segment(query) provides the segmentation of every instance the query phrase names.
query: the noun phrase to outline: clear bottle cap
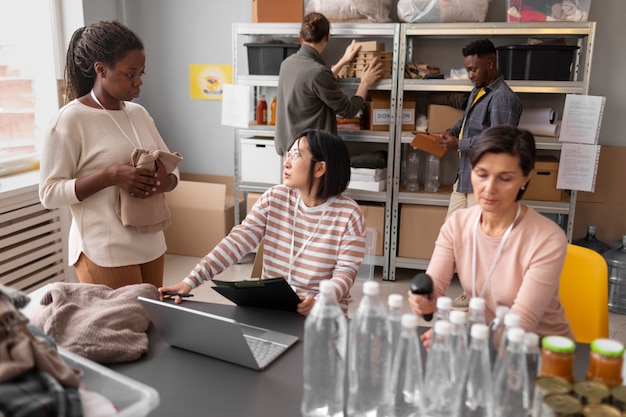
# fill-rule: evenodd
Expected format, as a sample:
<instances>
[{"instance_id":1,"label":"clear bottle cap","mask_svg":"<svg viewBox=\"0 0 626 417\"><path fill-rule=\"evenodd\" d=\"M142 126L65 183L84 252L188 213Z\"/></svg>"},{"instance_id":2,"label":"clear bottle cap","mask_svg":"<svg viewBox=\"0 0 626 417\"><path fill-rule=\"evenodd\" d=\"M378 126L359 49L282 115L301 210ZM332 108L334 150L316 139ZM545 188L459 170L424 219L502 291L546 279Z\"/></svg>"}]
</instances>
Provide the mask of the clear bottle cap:
<instances>
[{"instance_id":1,"label":"clear bottle cap","mask_svg":"<svg viewBox=\"0 0 626 417\"><path fill-rule=\"evenodd\" d=\"M450 312L450 321L452 324L459 325L465 325L465 324L467 320L467 313L463 311L455 310L454 310Z\"/></svg>"},{"instance_id":2,"label":"clear bottle cap","mask_svg":"<svg viewBox=\"0 0 626 417\"><path fill-rule=\"evenodd\" d=\"M363 285L363 293L366 295L378 295L380 290L378 281L366 281Z\"/></svg>"},{"instance_id":3,"label":"clear bottle cap","mask_svg":"<svg viewBox=\"0 0 626 417\"><path fill-rule=\"evenodd\" d=\"M445 320L439 320L435 322L434 329L434 333L437 335L442 335L446 336L450 333L452 325L449 321Z\"/></svg>"},{"instance_id":4,"label":"clear bottle cap","mask_svg":"<svg viewBox=\"0 0 626 417\"><path fill-rule=\"evenodd\" d=\"M509 342L521 344L523 341L524 337L524 333L525 333L523 329L519 327L512 327L507 333L507 338Z\"/></svg>"},{"instance_id":5,"label":"clear bottle cap","mask_svg":"<svg viewBox=\"0 0 626 417\"><path fill-rule=\"evenodd\" d=\"M566 337L553 335L544 337L541 342L543 347L553 352L562 353L570 353L574 352L576 346L574 341Z\"/></svg>"},{"instance_id":6,"label":"clear bottle cap","mask_svg":"<svg viewBox=\"0 0 626 417\"><path fill-rule=\"evenodd\" d=\"M506 316L506 315L510 310L510 308L508 306L500 305L496 307L496 316L502 318Z\"/></svg>"},{"instance_id":7,"label":"clear bottle cap","mask_svg":"<svg viewBox=\"0 0 626 417\"><path fill-rule=\"evenodd\" d=\"M485 324L479 323L474 323L471 328L470 333L472 339L483 340L487 340L489 336L489 328Z\"/></svg>"},{"instance_id":8,"label":"clear bottle cap","mask_svg":"<svg viewBox=\"0 0 626 417\"><path fill-rule=\"evenodd\" d=\"M438 310L450 310L452 306L452 299L446 296L442 296L437 299L436 306Z\"/></svg>"},{"instance_id":9,"label":"clear bottle cap","mask_svg":"<svg viewBox=\"0 0 626 417\"><path fill-rule=\"evenodd\" d=\"M521 319L519 315L512 313L507 313L504 317L504 321L505 327L520 327L521 325Z\"/></svg>"},{"instance_id":10,"label":"clear bottle cap","mask_svg":"<svg viewBox=\"0 0 626 417\"><path fill-rule=\"evenodd\" d=\"M400 294L390 294L388 297L388 305L391 307L397 308L401 308L403 303L403 296Z\"/></svg>"},{"instance_id":11,"label":"clear bottle cap","mask_svg":"<svg viewBox=\"0 0 626 417\"><path fill-rule=\"evenodd\" d=\"M401 317L401 323L403 328L411 329L415 329L418 325L418 317L413 314L403 314Z\"/></svg>"},{"instance_id":12,"label":"clear bottle cap","mask_svg":"<svg viewBox=\"0 0 626 417\"><path fill-rule=\"evenodd\" d=\"M472 297L470 300L469 305L469 309L474 310L484 310L485 308L485 301L483 298L479 297Z\"/></svg>"},{"instance_id":13,"label":"clear bottle cap","mask_svg":"<svg viewBox=\"0 0 626 417\"><path fill-rule=\"evenodd\" d=\"M591 350L602 355L612 357L621 357L624 353L624 345L621 343L615 340L603 338L595 339L591 344Z\"/></svg>"}]
</instances>

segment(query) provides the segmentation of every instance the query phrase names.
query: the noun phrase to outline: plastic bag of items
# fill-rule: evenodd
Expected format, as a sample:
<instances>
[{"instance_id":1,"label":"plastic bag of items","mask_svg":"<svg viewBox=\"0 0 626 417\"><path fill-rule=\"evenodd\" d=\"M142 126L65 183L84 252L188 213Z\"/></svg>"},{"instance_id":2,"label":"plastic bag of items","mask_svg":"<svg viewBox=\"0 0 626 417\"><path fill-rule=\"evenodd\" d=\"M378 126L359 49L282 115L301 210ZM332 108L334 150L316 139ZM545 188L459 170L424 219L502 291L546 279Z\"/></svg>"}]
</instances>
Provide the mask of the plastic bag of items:
<instances>
[{"instance_id":1,"label":"plastic bag of items","mask_svg":"<svg viewBox=\"0 0 626 417\"><path fill-rule=\"evenodd\" d=\"M490 0L398 0L397 7L398 18L400 22L415 23L473 22L484 22L487 14Z\"/></svg>"},{"instance_id":2,"label":"plastic bag of items","mask_svg":"<svg viewBox=\"0 0 626 417\"><path fill-rule=\"evenodd\" d=\"M364 23L362 22L384 23L391 22L391 16L392 0L304 0L304 14L315 12L321 13L332 22L343 22Z\"/></svg>"}]
</instances>

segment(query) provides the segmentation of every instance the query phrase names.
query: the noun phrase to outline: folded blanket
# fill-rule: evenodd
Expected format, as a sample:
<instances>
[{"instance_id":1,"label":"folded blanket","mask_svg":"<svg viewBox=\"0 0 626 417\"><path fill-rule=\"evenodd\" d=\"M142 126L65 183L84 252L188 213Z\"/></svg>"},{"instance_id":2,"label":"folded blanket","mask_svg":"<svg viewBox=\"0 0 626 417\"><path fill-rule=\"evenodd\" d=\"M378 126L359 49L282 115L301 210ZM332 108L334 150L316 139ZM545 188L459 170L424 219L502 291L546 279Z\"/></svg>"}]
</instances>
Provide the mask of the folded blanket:
<instances>
[{"instance_id":1,"label":"folded blanket","mask_svg":"<svg viewBox=\"0 0 626 417\"><path fill-rule=\"evenodd\" d=\"M171 224L170 219L170 212L166 202L165 195L162 193L155 194L147 198L135 198L124 192L120 192L118 201L115 210L123 225L127 227L134 227L140 233L154 233L165 229ZM153 171L157 168L155 162L158 158L164 164L168 174L172 172L183 160L179 153L171 153L159 150L153 150L135 149L131 155L131 164L138 168L144 168Z\"/></svg>"},{"instance_id":2,"label":"folded blanket","mask_svg":"<svg viewBox=\"0 0 626 417\"><path fill-rule=\"evenodd\" d=\"M155 299L159 296L156 287L150 284L142 284L128 285L114 290L104 285L76 283L54 283L40 301L43 307L34 312L31 321L55 339L59 345L70 351L99 363L116 363L136 360L148 350L148 337L146 332L151 321L136 298L140 296Z\"/></svg>"}]
</instances>

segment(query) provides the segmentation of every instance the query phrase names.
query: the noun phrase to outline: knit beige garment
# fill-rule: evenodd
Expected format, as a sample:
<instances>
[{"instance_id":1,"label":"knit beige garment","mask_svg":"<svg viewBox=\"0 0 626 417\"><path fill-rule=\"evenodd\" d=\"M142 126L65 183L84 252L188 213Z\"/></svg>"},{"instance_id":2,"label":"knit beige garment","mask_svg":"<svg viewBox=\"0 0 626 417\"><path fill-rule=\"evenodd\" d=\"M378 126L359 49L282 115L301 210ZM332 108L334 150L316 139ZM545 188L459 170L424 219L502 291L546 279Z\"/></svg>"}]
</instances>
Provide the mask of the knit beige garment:
<instances>
[{"instance_id":1,"label":"knit beige garment","mask_svg":"<svg viewBox=\"0 0 626 417\"><path fill-rule=\"evenodd\" d=\"M165 229L171 224L170 219L170 211L168 207L163 193L158 193L146 198L138 198L130 196L127 192L120 191L119 198L115 210L123 225L127 227L133 227L140 233L154 233ZM183 159L181 155L177 152L171 153L159 150L150 151L142 149L134 149L131 155L131 164L138 168L144 168L154 171L156 167L155 161L158 159L164 164L168 174L173 172Z\"/></svg>"},{"instance_id":2,"label":"knit beige garment","mask_svg":"<svg viewBox=\"0 0 626 417\"><path fill-rule=\"evenodd\" d=\"M150 284L142 284L128 285L114 290L104 285L76 283L53 283L41 299L42 308L36 310L31 319L32 323L54 338L59 345L70 351L99 363L112 363L134 361L147 351L148 345L147 330L151 321L136 297L141 296L154 299L160 297L156 288Z\"/></svg>"}]
</instances>

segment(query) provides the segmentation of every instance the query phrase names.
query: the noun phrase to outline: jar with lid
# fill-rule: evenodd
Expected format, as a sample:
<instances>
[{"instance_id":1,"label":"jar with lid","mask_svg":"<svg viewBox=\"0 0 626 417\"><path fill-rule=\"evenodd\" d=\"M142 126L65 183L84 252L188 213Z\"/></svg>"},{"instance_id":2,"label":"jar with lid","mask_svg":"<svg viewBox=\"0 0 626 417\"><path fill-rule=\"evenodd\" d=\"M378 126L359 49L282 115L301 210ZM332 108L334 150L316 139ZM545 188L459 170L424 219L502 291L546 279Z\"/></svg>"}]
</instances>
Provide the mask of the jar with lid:
<instances>
[{"instance_id":1,"label":"jar with lid","mask_svg":"<svg viewBox=\"0 0 626 417\"><path fill-rule=\"evenodd\" d=\"M586 375L587 380L595 381L603 384L610 388L622 384L622 375L621 377L624 349L624 345L616 340L606 339L601 338L595 340L591 343L591 347L589 360L589 364Z\"/></svg>"},{"instance_id":2,"label":"jar with lid","mask_svg":"<svg viewBox=\"0 0 626 417\"><path fill-rule=\"evenodd\" d=\"M256 123L259 124L267 124L267 103L264 95L260 95L257 102L256 111Z\"/></svg>"},{"instance_id":3,"label":"jar with lid","mask_svg":"<svg viewBox=\"0 0 626 417\"><path fill-rule=\"evenodd\" d=\"M599 404L608 402L610 395L610 391L608 387L602 383L590 380L583 380L575 383L572 388L575 397L579 399L583 405L592 404Z\"/></svg>"},{"instance_id":4,"label":"jar with lid","mask_svg":"<svg viewBox=\"0 0 626 417\"><path fill-rule=\"evenodd\" d=\"M622 247L611 249L602 254L607 263L608 268L609 294L608 308L610 312L621 314L626 314L626 234L622 238Z\"/></svg>"},{"instance_id":5,"label":"jar with lid","mask_svg":"<svg viewBox=\"0 0 626 417\"><path fill-rule=\"evenodd\" d=\"M565 336L547 336L542 339L541 362L540 376L553 376L560 377L572 383L574 379L574 353L576 346L574 341L566 337Z\"/></svg>"},{"instance_id":6,"label":"jar with lid","mask_svg":"<svg viewBox=\"0 0 626 417\"><path fill-rule=\"evenodd\" d=\"M551 395L558 394L569 394L572 389L572 385L567 381L562 378L549 376L537 377L534 381L530 381L534 386L534 391L532 399L532 416L541 416L541 410L544 398Z\"/></svg>"},{"instance_id":7,"label":"jar with lid","mask_svg":"<svg viewBox=\"0 0 626 417\"><path fill-rule=\"evenodd\" d=\"M554 394L544 397L542 403L541 411L538 415L542 417L574 417L579 416L582 410L582 405L578 399L572 396L565 394Z\"/></svg>"}]
</instances>

